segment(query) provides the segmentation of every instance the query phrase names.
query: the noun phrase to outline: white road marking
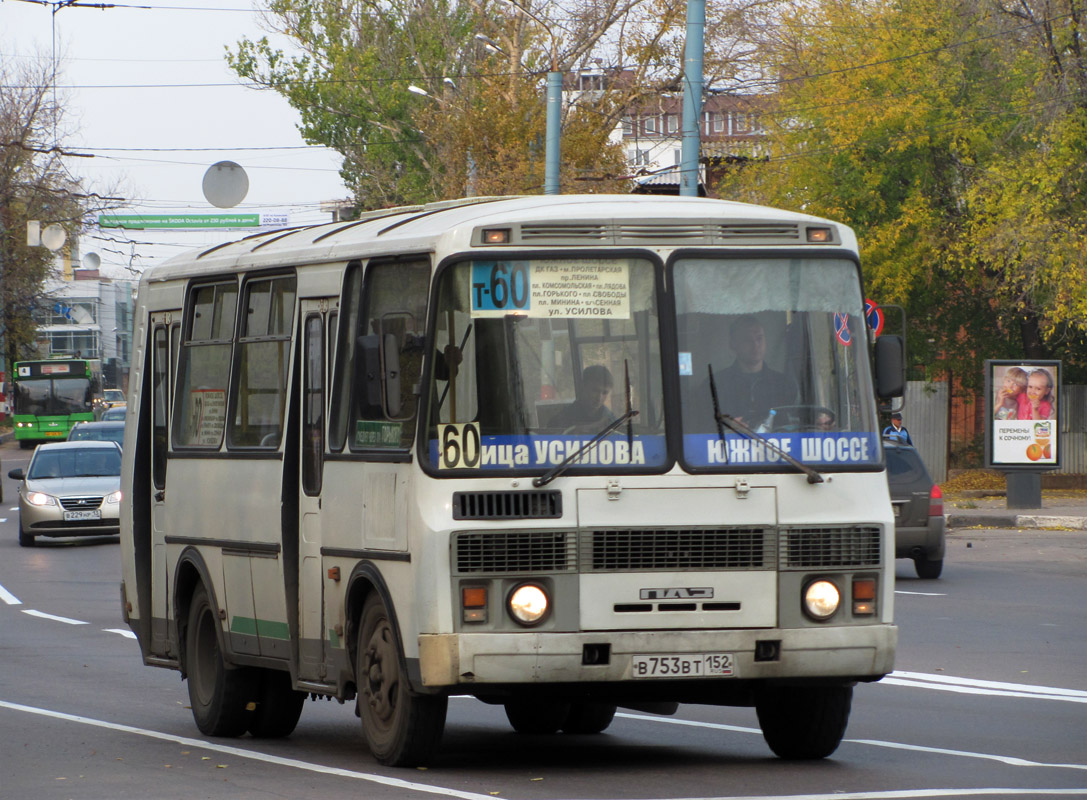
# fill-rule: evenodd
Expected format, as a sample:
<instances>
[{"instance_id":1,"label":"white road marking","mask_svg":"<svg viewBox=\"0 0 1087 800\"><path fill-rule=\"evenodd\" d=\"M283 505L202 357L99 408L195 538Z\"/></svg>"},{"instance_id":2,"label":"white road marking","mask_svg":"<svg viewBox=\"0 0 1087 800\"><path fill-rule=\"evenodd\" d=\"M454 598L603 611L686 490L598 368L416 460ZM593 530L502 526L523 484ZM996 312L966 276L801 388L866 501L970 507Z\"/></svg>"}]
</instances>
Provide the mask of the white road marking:
<instances>
[{"instance_id":1,"label":"white road marking","mask_svg":"<svg viewBox=\"0 0 1087 800\"><path fill-rule=\"evenodd\" d=\"M19 704L0 701L0 708L137 735L199 749L330 776L349 778L406 790L467 800L491 800L491 796L443 787L417 783L370 773L331 767L211 742ZM987 787L983 788L943 788L853 792L840 792L793 795L757 795L686 798L682 800L908 800L912 798L939 798L993 796L1025 797L1032 796L1087 796L1087 788L1064 789ZM866 740L846 740L864 744L970 757L995 758L1009 764L1020 766L1049 766L1029 761L955 751L918 747ZM619 716L678 724L687 724L746 731L751 729L623 714Z\"/></svg>"},{"instance_id":2,"label":"white road marking","mask_svg":"<svg viewBox=\"0 0 1087 800\"><path fill-rule=\"evenodd\" d=\"M103 632L109 632L119 634L127 638L136 639L135 633L130 630L124 629L103 629Z\"/></svg>"},{"instance_id":3,"label":"white road marking","mask_svg":"<svg viewBox=\"0 0 1087 800\"><path fill-rule=\"evenodd\" d=\"M8 591L0 584L0 600L2 600L9 605L18 605L23 603L19 599Z\"/></svg>"},{"instance_id":4,"label":"white road marking","mask_svg":"<svg viewBox=\"0 0 1087 800\"><path fill-rule=\"evenodd\" d=\"M1087 771L1087 764L1071 764L1036 762L1018 758L966 751L944 749L876 740L854 739L842 739L843 743L863 744L888 748L926 752L983 760L995 760L1009 765L1081 770ZM617 713L616 717L642 721L744 733L761 734L761 730L756 728L726 725L706 722L636 714ZM710 800L707 798L686 798L686 800ZM827 795L838 798L850 795ZM903 796L907 797L920 796L908 794ZM803 795L798 797L817 797ZM858 796L868 797L868 794Z\"/></svg>"},{"instance_id":5,"label":"white road marking","mask_svg":"<svg viewBox=\"0 0 1087 800\"><path fill-rule=\"evenodd\" d=\"M35 617L61 622L72 625L84 625L88 624L87 622L50 614L31 609L27 609L22 612Z\"/></svg>"},{"instance_id":6,"label":"white road marking","mask_svg":"<svg viewBox=\"0 0 1087 800\"><path fill-rule=\"evenodd\" d=\"M193 739L106 721L8 702L0 700L0 707L52 718L150 738L266 763L338 777L349 778L401 789L468 800L493 800L492 796L408 781L376 774L325 766L295 759L286 758L203 740Z\"/></svg>"},{"instance_id":7,"label":"white road marking","mask_svg":"<svg viewBox=\"0 0 1087 800\"><path fill-rule=\"evenodd\" d=\"M924 592L916 592L900 590L895 590L894 594L899 595L928 596L926 597L943 597L948 595L946 593Z\"/></svg>"},{"instance_id":8,"label":"white road marking","mask_svg":"<svg viewBox=\"0 0 1087 800\"><path fill-rule=\"evenodd\" d=\"M993 696L1061 700L1068 702L1087 703L1087 691L983 680L951 676L903 671L894 671L880 683L970 694L985 694Z\"/></svg>"}]
</instances>

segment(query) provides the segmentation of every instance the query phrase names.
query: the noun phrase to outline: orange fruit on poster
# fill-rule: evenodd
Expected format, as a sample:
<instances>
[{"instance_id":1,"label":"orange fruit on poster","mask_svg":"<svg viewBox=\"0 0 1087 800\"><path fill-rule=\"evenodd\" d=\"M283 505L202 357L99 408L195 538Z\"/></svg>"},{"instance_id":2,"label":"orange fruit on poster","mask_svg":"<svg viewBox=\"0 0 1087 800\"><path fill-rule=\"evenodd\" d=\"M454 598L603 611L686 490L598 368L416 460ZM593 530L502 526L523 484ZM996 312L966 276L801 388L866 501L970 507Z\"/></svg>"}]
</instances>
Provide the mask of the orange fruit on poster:
<instances>
[{"instance_id":1,"label":"orange fruit on poster","mask_svg":"<svg viewBox=\"0 0 1087 800\"><path fill-rule=\"evenodd\" d=\"M1042 448L1036 443L1031 443L1026 450L1026 454L1029 459L1033 461L1039 460L1042 456Z\"/></svg>"},{"instance_id":2,"label":"orange fruit on poster","mask_svg":"<svg viewBox=\"0 0 1087 800\"><path fill-rule=\"evenodd\" d=\"M1051 444L1048 442L1046 442L1043 448L1043 457L1046 459L1052 459L1051 450Z\"/></svg>"}]
</instances>

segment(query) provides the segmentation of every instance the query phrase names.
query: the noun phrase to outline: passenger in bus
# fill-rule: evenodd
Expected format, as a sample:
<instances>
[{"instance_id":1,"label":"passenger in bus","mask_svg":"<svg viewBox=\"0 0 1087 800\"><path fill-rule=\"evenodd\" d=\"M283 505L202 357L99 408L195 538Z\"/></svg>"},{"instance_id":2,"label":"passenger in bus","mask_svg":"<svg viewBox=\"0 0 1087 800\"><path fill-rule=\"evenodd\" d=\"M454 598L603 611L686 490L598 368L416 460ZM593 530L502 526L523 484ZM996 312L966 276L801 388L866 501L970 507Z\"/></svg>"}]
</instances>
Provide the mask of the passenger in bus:
<instances>
[{"instance_id":1,"label":"passenger in bus","mask_svg":"<svg viewBox=\"0 0 1087 800\"><path fill-rule=\"evenodd\" d=\"M762 323L754 315L743 315L733 321L730 327L729 346L736 358L733 363L715 375L715 380L721 413L730 415L751 428L766 422L772 408L795 404L799 389L793 379L767 366L764 361L766 353L766 338Z\"/></svg>"},{"instance_id":2,"label":"passenger in bus","mask_svg":"<svg viewBox=\"0 0 1087 800\"><path fill-rule=\"evenodd\" d=\"M577 397L574 402L561 409L550 421L550 427L571 432L596 433L616 418L606 403L614 382L611 372L604 365L590 365L584 369Z\"/></svg>"}]
</instances>

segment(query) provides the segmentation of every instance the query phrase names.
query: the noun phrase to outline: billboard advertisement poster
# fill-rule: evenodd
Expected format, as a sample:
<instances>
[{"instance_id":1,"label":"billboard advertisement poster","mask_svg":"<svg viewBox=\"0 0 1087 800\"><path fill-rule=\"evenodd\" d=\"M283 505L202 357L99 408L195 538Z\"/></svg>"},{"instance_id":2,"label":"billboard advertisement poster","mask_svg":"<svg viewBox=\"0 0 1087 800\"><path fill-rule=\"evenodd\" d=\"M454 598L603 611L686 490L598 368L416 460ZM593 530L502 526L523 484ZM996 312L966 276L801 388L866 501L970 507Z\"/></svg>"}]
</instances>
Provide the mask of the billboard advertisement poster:
<instances>
[{"instance_id":1,"label":"billboard advertisement poster","mask_svg":"<svg viewBox=\"0 0 1087 800\"><path fill-rule=\"evenodd\" d=\"M986 406L986 465L995 468L1019 468L1054 469L1060 467L1060 361L1028 361L990 360L985 362Z\"/></svg>"}]
</instances>

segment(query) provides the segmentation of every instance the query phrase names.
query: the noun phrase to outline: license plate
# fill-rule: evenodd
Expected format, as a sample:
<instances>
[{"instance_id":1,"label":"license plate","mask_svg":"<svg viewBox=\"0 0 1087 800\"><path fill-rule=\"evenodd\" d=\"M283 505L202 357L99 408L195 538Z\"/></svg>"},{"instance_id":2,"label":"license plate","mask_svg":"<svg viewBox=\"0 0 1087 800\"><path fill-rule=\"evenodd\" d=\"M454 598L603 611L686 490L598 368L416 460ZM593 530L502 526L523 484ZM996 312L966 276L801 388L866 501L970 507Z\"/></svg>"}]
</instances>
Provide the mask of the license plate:
<instances>
[{"instance_id":1,"label":"license plate","mask_svg":"<svg viewBox=\"0 0 1087 800\"><path fill-rule=\"evenodd\" d=\"M64 521L101 520L101 510L96 509L94 510L86 510L64 511Z\"/></svg>"},{"instance_id":2,"label":"license plate","mask_svg":"<svg viewBox=\"0 0 1087 800\"><path fill-rule=\"evenodd\" d=\"M716 653L692 654L633 655L632 660L632 675L636 678L669 677L733 676L733 655Z\"/></svg>"}]
</instances>

